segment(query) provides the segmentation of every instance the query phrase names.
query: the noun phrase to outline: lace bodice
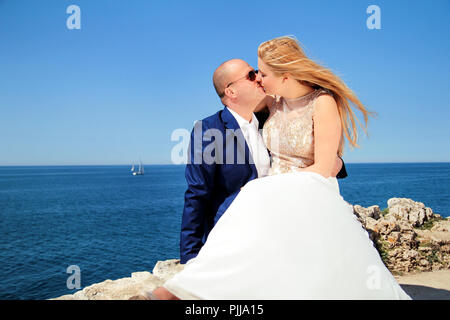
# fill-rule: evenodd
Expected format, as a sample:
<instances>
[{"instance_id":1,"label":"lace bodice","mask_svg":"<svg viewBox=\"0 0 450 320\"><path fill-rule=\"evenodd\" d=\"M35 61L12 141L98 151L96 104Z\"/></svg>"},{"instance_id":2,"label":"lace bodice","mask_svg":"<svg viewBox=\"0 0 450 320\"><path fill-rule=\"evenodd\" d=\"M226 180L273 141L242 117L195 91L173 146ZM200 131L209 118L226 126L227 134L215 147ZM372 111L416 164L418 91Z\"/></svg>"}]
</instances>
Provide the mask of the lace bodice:
<instances>
[{"instance_id":1,"label":"lace bodice","mask_svg":"<svg viewBox=\"0 0 450 320\"><path fill-rule=\"evenodd\" d=\"M273 104L269 107L270 115L263 127L263 136L264 142L271 153L272 163L268 175L271 175L296 171L301 168L308 167L314 163L314 155L313 112L316 99L323 94L331 94L330 92L321 88L315 90L308 94L296 99L285 99L277 96Z\"/></svg>"}]
</instances>

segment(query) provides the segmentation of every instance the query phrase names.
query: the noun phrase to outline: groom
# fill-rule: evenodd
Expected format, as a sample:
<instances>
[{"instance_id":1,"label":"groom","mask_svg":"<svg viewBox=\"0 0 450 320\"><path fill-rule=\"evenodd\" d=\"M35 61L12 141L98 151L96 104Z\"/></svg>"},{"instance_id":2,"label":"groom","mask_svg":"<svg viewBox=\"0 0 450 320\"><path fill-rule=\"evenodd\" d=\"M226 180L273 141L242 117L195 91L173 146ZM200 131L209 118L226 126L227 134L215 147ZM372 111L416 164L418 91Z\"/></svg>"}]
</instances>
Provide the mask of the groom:
<instances>
[{"instance_id":1,"label":"groom","mask_svg":"<svg viewBox=\"0 0 450 320\"><path fill-rule=\"evenodd\" d=\"M259 121L253 112L264 106L266 95L261 85L256 79L256 71L243 60L234 59L225 62L216 69L213 75L213 81L215 89L225 107L213 115L196 123L192 132L189 150L189 159L186 168L186 178L188 187L185 196L185 202L181 228L180 245L180 263L184 264L196 256L205 242L211 230L235 198L243 186L249 181L266 175L270 166L270 157L258 129L261 128L266 117L262 113ZM339 171L338 177L346 177L345 167L339 157L336 162L335 174Z\"/></svg>"}]
</instances>

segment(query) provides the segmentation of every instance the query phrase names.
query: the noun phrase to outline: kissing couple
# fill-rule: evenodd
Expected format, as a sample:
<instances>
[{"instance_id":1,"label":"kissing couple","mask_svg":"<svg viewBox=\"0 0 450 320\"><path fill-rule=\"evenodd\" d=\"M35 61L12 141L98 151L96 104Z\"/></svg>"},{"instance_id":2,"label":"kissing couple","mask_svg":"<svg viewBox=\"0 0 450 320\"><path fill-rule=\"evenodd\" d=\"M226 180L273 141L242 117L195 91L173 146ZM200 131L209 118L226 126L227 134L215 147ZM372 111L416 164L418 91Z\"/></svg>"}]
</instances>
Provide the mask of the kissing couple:
<instances>
[{"instance_id":1,"label":"kissing couple","mask_svg":"<svg viewBox=\"0 0 450 320\"><path fill-rule=\"evenodd\" d=\"M215 69L212 82L225 109L201 121L200 130L193 130L189 149L190 157L186 169L187 187L180 242L181 263L185 264L184 269L163 285L145 296L151 299L265 300L275 299L410 299L383 263L369 236L353 213L353 208L341 197L336 176L347 176L341 158L346 140L351 147L357 147L357 120L354 110L362 113L366 129L368 118L371 114L342 80L330 71L308 58L295 38L284 36L264 42L258 48L258 72L242 60L235 59L227 61ZM215 159L224 157L235 161L205 161L202 157L210 144L215 146ZM212 129L223 134L200 138L201 143L194 143L195 134L204 134ZM255 113L265 115L262 136L258 130L263 117L258 120ZM243 155L245 163L237 163L238 155ZM231 143L239 140L245 143Z\"/></svg>"}]
</instances>

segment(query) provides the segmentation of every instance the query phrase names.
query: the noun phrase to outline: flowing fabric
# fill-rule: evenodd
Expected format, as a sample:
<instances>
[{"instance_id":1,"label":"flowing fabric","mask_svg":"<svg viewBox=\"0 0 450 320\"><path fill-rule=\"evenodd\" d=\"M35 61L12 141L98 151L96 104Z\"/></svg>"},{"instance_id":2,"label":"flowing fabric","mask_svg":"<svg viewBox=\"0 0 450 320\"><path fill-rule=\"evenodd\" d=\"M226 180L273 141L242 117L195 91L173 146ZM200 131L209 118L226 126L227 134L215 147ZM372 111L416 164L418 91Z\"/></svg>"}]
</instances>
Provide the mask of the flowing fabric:
<instances>
[{"instance_id":1,"label":"flowing fabric","mask_svg":"<svg viewBox=\"0 0 450 320\"><path fill-rule=\"evenodd\" d=\"M165 283L164 287L181 299L337 299L410 299L382 262L367 233L355 217L351 206L344 201L336 189L336 183L317 174L308 172L295 172L270 176L252 181L246 185L214 228L197 257L187 263L184 270Z\"/></svg>"}]
</instances>

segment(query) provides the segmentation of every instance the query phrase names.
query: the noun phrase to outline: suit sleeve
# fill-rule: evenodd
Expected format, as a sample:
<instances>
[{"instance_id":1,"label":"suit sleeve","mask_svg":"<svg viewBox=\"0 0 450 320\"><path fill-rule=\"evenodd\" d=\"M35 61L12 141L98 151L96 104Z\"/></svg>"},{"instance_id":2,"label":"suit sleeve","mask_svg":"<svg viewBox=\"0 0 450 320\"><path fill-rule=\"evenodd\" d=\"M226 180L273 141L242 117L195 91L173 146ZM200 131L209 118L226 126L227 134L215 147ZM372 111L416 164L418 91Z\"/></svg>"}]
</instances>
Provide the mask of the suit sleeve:
<instances>
[{"instance_id":1,"label":"suit sleeve","mask_svg":"<svg viewBox=\"0 0 450 320\"><path fill-rule=\"evenodd\" d=\"M344 161L341 157L342 163L342 167L338 174L337 174L336 178L338 179L342 179L347 177L348 176L347 173Z\"/></svg>"},{"instance_id":2,"label":"suit sleeve","mask_svg":"<svg viewBox=\"0 0 450 320\"><path fill-rule=\"evenodd\" d=\"M209 142L204 142L202 138L203 134L202 130L198 130L194 127L192 132L189 146L190 158L186 166L186 173L187 189L185 193L185 200L181 226L180 243L180 263L184 264L197 255L203 245L203 238L205 231L205 225L207 217L207 212L210 202L216 166L215 164L206 164L202 156L204 149ZM198 141L196 145L194 141L194 136L198 134L202 136L196 137Z\"/></svg>"}]
</instances>

